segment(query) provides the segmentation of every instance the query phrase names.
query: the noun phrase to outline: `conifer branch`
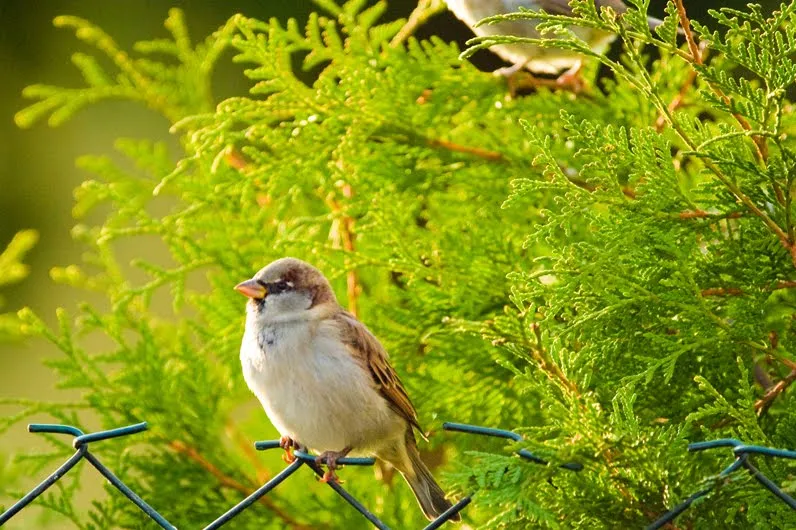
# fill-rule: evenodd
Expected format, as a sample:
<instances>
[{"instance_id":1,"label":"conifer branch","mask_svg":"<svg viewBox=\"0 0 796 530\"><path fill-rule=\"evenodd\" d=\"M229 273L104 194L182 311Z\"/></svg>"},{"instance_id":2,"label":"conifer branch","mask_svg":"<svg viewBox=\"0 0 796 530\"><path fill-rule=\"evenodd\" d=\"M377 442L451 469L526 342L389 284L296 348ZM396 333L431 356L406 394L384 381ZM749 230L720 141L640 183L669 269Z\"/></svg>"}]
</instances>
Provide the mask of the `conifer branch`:
<instances>
[{"instance_id":1,"label":"conifer branch","mask_svg":"<svg viewBox=\"0 0 796 530\"><path fill-rule=\"evenodd\" d=\"M699 67L704 66L704 60L699 45L697 45L692 32L689 18L688 17L682 0L674 0L682 28L684 32L689 48L691 57L690 61ZM765 139L759 136L752 136L753 143L755 144L756 154L759 161L764 164L768 156L768 150ZM744 117L737 113L731 114L745 131L752 131L752 126ZM717 96L729 106L731 102L730 98L717 86L711 84L711 88ZM794 263L796 266L796 254L794 257Z\"/></svg>"},{"instance_id":2,"label":"conifer branch","mask_svg":"<svg viewBox=\"0 0 796 530\"><path fill-rule=\"evenodd\" d=\"M439 0L419 0L417 5L411 13L406 22L390 42L390 47L397 47L403 44L408 38L414 34L417 29L428 21L432 17L446 9L445 1Z\"/></svg>"},{"instance_id":3,"label":"conifer branch","mask_svg":"<svg viewBox=\"0 0 796 530\"><path fill-rule=\"evenodd\" d=\"M692 68L689 72L687 77L677 94L668 105L668 114L673 115L675 111L681 107L689 90L692 88L698 77L698 73L696 69ZM666 123L666 121L664 113L660 113L655 125L658 132L662 131ZM703 61L707 53L707 43L703 41L699 43L697 49Z\"/></svg>"},{"instance_id":4,"label":"conifer branch","mask_svg":"<svg viewBox=\"0 0 796 530\"><path fill-rule=\"evenodd\" d=\"M704 164L729 190L740 201L765 223L764 224L776 235L781 243L790 252L794 267L796 267L796 242L792 241L788 234L769 215L756 205L752 199L742 191L738 184L724 174L714 161L702 157ZM694 152L698 152L699 147L678 122L674 118L668 107L652 89L653 84L646 69L642 66L643 62L635 49L631 46L628 51L640 66L639 72L646 82L646 88L636 82L634 85L651 97L661 113L672 126L678 135L688 146ZM686 15L682 0L674 0L677 6L682 25L689 40L693 45L691 58L685 59L698 66L702 66L702 58L699 50L690 31L690 23ZM764 162L766 158L763 153L758 142L760 136L752 136L756 147L759 161ZM623 69L608 59L600 59L615 71L627 75ZM739 114L736 119L746 131L752 131L751 125ZM719 98L728 103L729 98L717 87L710 85ZM625 32L620 27L620 31L624 38Z\"/></svg>"},{"instance_id":5,"label":"conifer branch","mask_svg":"<svg viewBox=\"0 0 796 530\"><path fill-rule=\"evenodd\" d=\"M676 110L682 105L686 95L693 85L697 78L697 72L695 69L691 69L685 81L677 94L668 105L668 111L670 115L673 115ZM655 125L656 131L661 132L666 124L665 115L660 112Z\"/></svg>"},{"instance_id":6,"label":"conifer branch","mask_svg":"<svg viewBox=\"0 0 796 530\"><path fill-rule=\"evenodd\" d=\"M789 236L770 216L754 203L752 199L742 191L740 187L723 173L719 167L711 160L703 158L703 162L710 171L727 187L729 191L755 215L760 218L770 231L774 233L780 242L788 251L791 255L793 264L796 268L796 246ZM668 112L668 108L663 107L668 119L678 134L694 152L698 152L698 147L695 143L689 136Z\"/></svg>"},{"instance_id":7,"label":"conifer branch","mask_svg":"<svg viewBox=\"0 0 796 530\"><path fill-rule=\"evenodd\" d=\"M533 332L536 340L536 347L531 347L530 349L536 359L540 369L553 379L556 380L575 395L579 397L580 393L576 384L567 377L558 365L550 358L545 349L542 340L541 329L538 323L534 322L531 326Z\"/></svg>"}]
</instances>

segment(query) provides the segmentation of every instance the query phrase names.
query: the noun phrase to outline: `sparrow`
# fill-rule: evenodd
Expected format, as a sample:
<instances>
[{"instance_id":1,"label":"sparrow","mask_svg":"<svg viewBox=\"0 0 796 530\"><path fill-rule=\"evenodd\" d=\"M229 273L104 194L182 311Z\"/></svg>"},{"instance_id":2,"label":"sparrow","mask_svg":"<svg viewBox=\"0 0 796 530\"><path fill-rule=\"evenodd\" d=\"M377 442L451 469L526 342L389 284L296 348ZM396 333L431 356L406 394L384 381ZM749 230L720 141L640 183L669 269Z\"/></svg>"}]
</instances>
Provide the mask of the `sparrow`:
<instances>
[{"instance_id":1,"label":"sparrow","mask_svg":"<svg viewBox=\"0 0 796 530\"><path fill-rule=\"evenodd\" d=\"M273 262L234 288L247 297L245 327L240 352L243 374L248 386L260 401L268 417L281 435L280 444L289 458L291 447L308 448L318 453L316 464L326 463L328 468L323 480L337 480L335 470L339 459L351 453L372 455L390 464L400 472L412 490L425 516L432 521L452 506L420 457L414 434L415 429L425 438L418 422L417 413L384 348L373 334L353 315L340 306L329 282L319 270L296 258L284 258Z\"/></svg>"},{"instance_id":2,"label":"sparrow","mask_svg":"<svg viewBox=\"0 0 796 530\"><path fill-rule=\"evenodd\" d=\"M535 11L544 10L547 14L573 16L568 0L447 0L447 6L457 17L470 27L477 36L508 35L540 39L541 35L537 30L537 20L521 20L507 21L474 27L478 21L491 16L516 12L523 8ZM556 48L545 48L522 43L494 45L490 49L513 66L496 70L495 74L509 76L524 68L534 73L557 74L567 70L558 80L558 85L566 85L576 78L582 66L582 56L574 51ZM575 26L570 29L577 37L589 44L592 50L600 54L605 53L616 38L616 34ZM621 0L593 0L597 8L610 7L618 14L626 13L627 7ZM661 20L649 17L649 25L652 30L661 24Z\"/></svg>"}]
</instances>

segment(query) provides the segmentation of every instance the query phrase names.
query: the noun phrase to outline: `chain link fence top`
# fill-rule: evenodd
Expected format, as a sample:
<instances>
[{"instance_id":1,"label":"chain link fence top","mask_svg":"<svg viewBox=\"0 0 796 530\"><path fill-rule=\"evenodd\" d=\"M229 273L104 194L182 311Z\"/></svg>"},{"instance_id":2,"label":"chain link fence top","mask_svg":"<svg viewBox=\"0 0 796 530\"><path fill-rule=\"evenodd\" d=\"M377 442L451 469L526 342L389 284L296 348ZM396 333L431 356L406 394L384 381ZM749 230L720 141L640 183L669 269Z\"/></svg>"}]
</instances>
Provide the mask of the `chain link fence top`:
<instances>
[{"instance_id":1,"label":"chain link fence top","mask_svg":"<svg viewBox=\"0 0 796 530\"><path fill-rule=\"evenodd\" d=\"M163 529L176 530L176 527L133 491L88 450L91 443L141 432L148 428L144 422L119 428L86 434L76 427L56 424L30 424L28 430L34 433L68 434L74 436L73 445L75 453L31 491L0 515L1 527L75 467L81 460L85 460L143 512ZM646 530L658 529L671 522L690 507L698 499L706 496L722 482L741 469L745 469L761 484L795 511L796 501L758 470L750 461L752 454L780 458L796 459L796 451L784 450L746 444L736 439L720 439L711 441L692 443L687 448L691 452L724 447L731 448L735 460L717 475L706 479L709 485L697 491L648 526ZM324 473L320 466L326 462L302 450L294 450L295 460L250 495L206 526L203 530L214 530L223 526L290 477L302 466L307 466L317 475L322 477ZM457 423L444 423L443 430L508 439L519 442L523 438L518 434L507 430ZM330 481L326 484L376 527L381 530L391 530L388 526L347 491L338 482ZM437 529L472 502L472 496L466 496L426 526L424 530ZM374 464L375 458L346 457L337 460L337 465L369 466ZM526 449L519 449L516 454L529 462L545 465L549 463ZM280 448L280 441L274 440L254 443L257 450L267 450ZM582 464L570 462L561 464L559 468L578 472L583 470Z\"/></svg>"}]
</instances>

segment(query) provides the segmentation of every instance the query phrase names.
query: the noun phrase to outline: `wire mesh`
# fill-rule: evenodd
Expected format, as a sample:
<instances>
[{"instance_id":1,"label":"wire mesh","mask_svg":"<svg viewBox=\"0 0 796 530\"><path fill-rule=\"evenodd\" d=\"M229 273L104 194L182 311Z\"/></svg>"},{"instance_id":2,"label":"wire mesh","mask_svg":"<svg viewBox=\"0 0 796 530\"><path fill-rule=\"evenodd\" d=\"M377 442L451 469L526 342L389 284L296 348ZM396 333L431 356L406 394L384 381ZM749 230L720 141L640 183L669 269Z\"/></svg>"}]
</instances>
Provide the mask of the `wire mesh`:
<instances>
[{"instance_id":1,"label":"wire mesh","mask_svg":"<svg viewBox=\"0 0 796 530\"><path fill-rule=\"evenodd\" d=\"M53 424L31 424L28 428L29 432L73 435L75 452L49 476L13 505L0 515L0 527L7 522L63 477L81 461L85 460L146 515L163 529L176 530L175 526L145 501L122 481L93 454L88 449L92 443L142 432L148 428L144 422L123 427L86 434L74 426ZM796 501L756 468L750 460L752 455L796 459L796 451L785 450L745 444L736 439L721 439L689 444L688 451L694 452L723 447L731 448L736 459L717 475L706 480L712 484L701 489L667 512L645 529L655 530L671 522L688 509L697 499L707 496L715 486L743 468L747 470L756 480L792 509L796 510ZM220 528L289 478L303 466L307 466L319 477L324 473L315 456L300 450L294 450L295 460L250 495L206 526L203 530L214 530ZM506 430L459 423L444 423L443 429L449 431L507 439L519 442L523 439L519 434ZM347 491L338 482L330 481L326 484L376 527L381 530L391 530L388 526ZM471 503L473 496L467 495L422 529L431 530L438 528ZM376 461L372 458L346 457L338 460L337 465L370 466ZM520 457L535 464L546 465L550 463L525 449L520 449L515 452ZM256 450L267 450L280 448L280 441L255 442ZM585 469L581 463L567 462L557 466L563 469L579 472Z\"/></svg>"},{"instance_id":2,"label":"wire mesh","mask_svg":"<svg viewBox=\"0 0 796 530\"><path fill-rule=\"evenodd\" d=\"M72 444L76 451L48 477L22 498L0 515L0 527L7 522L63 477L81 461L85 460L96 469L117 489L160 527L167 530L176 530L175 526L139 496L88 450L91 443L141 432L148 428L145 422L119 428L87 434L74 426L50 424L32 424L28 426L29 432L38 433L67 434L75 437ZM296 459L275 476L240 502L206 526L203 530L215 530L223 526L290 477L300 468L306 465L318 476L323 476L324 473L315 456L299 450L293 452ZM347 491L338 482L330 481L326 483L340 496L380 530L391 530L388 526ZM432 530L438 528L471 503L471 497L467 496L459 501L426 526L423 530ZM369 458L346 457L337 460L337 465L368 466L375 464L375 459ZM280 441L274 440L254 443L257 450L280 449Z\"/></svg>"},{"instance_id":3,"label":"wire mesh","mask_svg":"<svg viewBox=\"0 0 796 530\"><path fill-rule=\"evenodd\" d=\"M691 443L688 447L689 452L695 452L722 447L731 447L736 460L714 477L707 479L717 485L742 468L746 468L754 478L792 509L796 510L796 501L760 472L750 461L750 455L755 454L779 458L796 459L796 451L783 450L754 445L747 445L737 439L719 439L710 441ZM646 528L646 530L654 530L663 527L689 508L696 500L709 494L715 488L706 486L690 496Z\"/></svg>"}]
</instances>

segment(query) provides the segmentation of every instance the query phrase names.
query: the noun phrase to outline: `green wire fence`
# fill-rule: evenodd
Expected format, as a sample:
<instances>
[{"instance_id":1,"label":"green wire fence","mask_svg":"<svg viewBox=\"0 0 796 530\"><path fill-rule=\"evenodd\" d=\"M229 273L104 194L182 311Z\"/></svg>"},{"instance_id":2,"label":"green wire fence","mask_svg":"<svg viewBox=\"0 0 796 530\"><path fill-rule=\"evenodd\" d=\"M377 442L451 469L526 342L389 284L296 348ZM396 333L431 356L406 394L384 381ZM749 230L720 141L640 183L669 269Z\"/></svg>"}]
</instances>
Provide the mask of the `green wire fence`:
<instances>
[{"instance_id":1,"label":"green wire fence","mask_svg":"<svg viewBox=\"0 0 796 530\"><path fill-rule=\"evenodd\" d=\"M73 446L76 452L30 492L0 515L0 527L6 523L64 476L82 460L86 460L117 489L163 529L177 530L170 522L131 489L89 451L89 444L105 440L135 434L148 429L145 422L114 429L86 434L74 426L51 424L32 424L27 428L30 432L74 435ZM752 455L759 455L780 458L796 459L796 451L783 450L745 444L735 439L721 439L690 444L687 449L692 452L723 447L731 448L735 458L733 462L711 480L718 483L744 468L761 484L790 507L796 511L796 501L758 470L751 462ZM303 466L308 466L317 476L323 476L323 471L315 456L297 449L294 453L296 460L243 500L206 526L203 530L212 530L220 528L290 477ZM444 423L444 430L522 441L522 437L512 431L458 423ZM380 530L389 530L388 526L347 491L338 482L328 481L328 485L349 504ZM670 510L649 526L647 530L658 529L671 522L690 507L694 501L709 494L715 488L704 487ZM471 503L473 497L465 496L423 529L432 530L438 528ZM374 463L374 458L347 458L337 460L338 465L368 466ZM519 457L534 463L545 465L549 463L524 448L517 451ZM279 440L254 443L257 450L280 449ZM584 467L578 463L563 463L559 467L572 471L581 471Z\"/></svg>"}]
</instances>

